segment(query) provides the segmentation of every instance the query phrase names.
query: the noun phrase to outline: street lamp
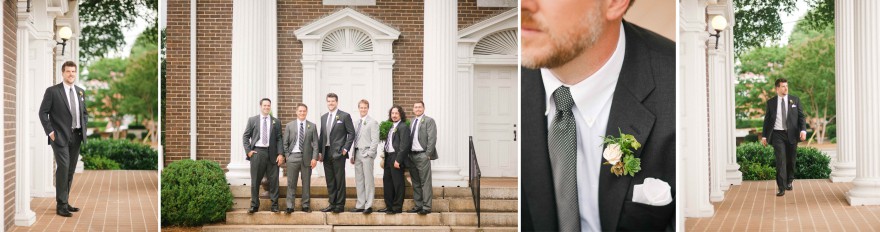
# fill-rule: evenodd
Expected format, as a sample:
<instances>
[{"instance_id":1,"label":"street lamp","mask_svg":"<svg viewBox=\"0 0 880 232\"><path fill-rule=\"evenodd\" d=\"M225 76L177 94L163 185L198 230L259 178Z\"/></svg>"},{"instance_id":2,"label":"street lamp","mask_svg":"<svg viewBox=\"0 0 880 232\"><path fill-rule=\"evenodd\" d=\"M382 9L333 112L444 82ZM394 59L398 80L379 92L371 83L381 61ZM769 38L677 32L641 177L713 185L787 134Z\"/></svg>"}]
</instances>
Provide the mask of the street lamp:
<instances>
[{"instance_id":1,"label":"street lamp","mask_svg":"<svg viewBox=\"0 0 880 232\"><path fill-rule=\"evenodd\" d=\"M720 36L720 32L725 29L728 25L728 23L726 19L721 15L715 15L711 20L710 24L711 26L716 32L715 34L710 33L710 37L716 37L715 49L719 48L718 47L718 43Z\"/></svg>"},{"instance_id":2,"label":"street lamp","mask_svg":"<svg viewBox=\"0 0 880 232\"><path fill-rule=\"evenodd\" d=\"M62 45L62 51L61 55L64 55L64 50L66 46L66 42L70 39L72 35L72 31L69 27L65 26L59 29L57 33L59 38L63 41L61 42L57 42L56 46L57 45Z\"/></svg>"}]
</instances>

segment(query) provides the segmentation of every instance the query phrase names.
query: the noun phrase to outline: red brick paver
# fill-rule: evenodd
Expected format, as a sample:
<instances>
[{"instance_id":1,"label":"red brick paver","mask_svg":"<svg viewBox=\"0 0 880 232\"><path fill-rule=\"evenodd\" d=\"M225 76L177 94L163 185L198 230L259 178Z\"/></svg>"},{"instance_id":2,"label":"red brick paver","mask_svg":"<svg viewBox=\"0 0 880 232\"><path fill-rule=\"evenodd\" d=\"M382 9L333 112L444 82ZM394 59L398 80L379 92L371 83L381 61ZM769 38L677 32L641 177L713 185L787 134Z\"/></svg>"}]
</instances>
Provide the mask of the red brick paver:
<instances>
[{"instance_id":1,"label":"red brick paver","mask_svg":"<svg viewBox=\"0 0 880 232\"><path fill-rule=\"evenodd\" d=\"M880 231L880 206L850 206L846 199L846 192L853 187L852 183L833 183L827 180L795 180L792 192L787 190L785 196L779 197L775 196L777 188L774 180L768 181L744 181L741 186L731 186L722 202L713 203L716 211L714 217L702 218L686 218L685 226L687 231Z\"/></svg>"},{"instance_id":2,"label":"red brick paver","mask_svg":"<svg viewBox=\"0 0 880 232\"><path fill-rule=\"evenodd\" d=\"M81 209L80 212L73 213L73 217L68 218L55 215L55 198L32 198L31 207L37 216L37 221L31 227L13 227L12 231L158 231L159 227L158 210L158 176L157 171L124 170L108 171L87 170L83 173L75 174L73 186L71 193L70 204Z\"/></svg>"}]
</instances>

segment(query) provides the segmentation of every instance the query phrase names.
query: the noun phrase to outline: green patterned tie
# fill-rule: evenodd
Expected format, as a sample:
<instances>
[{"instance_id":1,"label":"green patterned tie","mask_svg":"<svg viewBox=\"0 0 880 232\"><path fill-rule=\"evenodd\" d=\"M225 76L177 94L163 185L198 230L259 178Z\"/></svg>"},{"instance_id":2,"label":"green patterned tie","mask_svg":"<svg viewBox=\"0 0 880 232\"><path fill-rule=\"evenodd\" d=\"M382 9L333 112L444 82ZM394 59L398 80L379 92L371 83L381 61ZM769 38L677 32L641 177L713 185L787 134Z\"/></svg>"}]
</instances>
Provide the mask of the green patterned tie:
<instances>
[{"instance_id":1,"label":"green patterned tie","mask_svg":"<svg viewBox=\"0 0 880 232\"><path fill-rule=\"evenodd\" d=\"M569 88L561 85L553 94L556 105L556 111L550 127L548 139L549 151L553 173L557 211L559 218L559 227L560 231L580 231L580 223L579 208L577 190L576 162L577 150L577 134L575 121L572 110L574 103Z\"/></svg>"}]
</instances>

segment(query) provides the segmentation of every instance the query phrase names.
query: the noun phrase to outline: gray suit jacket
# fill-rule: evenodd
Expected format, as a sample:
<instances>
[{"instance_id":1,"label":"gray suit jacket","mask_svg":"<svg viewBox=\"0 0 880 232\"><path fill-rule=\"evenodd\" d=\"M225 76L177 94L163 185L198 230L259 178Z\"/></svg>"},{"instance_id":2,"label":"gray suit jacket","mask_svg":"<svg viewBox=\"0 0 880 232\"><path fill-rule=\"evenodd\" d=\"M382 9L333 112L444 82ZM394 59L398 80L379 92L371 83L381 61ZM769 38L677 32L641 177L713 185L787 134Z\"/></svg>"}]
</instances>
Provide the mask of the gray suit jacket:
<instances>
[{"instance_id":1,"label":"gray suit jacket","mask_svg":"<svg viewBox=\"0 0 880 232\"><path fill-rule=\"evenodd\" d=\"M314 123L307 120L306 119L304 128L305 132L303 139L302 147L299 147L303 154L303 160L319 160L318 151L318 145L317 136L318 138L317 128ZM291 155L295 146L296 140L299 135L299 125L297 124L297 120L293 120L286 125L282 141L283 153L287 156Z\"/></svg>"},{"instance_id":2,"label":"gray suit jacket","mask_svg":"<svg viewBox=\"0 0 880 232\"><path fill-rule=\"evenodd\" d=\"M322 127L318 142L319 149L319 153L321 153L324 161L331 159L343 158L342 151L344 149L348 150L353 142L354 132L355 132L351 118L349 114L343 111L337 109L337 113L334 120L333 125L330 132L327 131L327 118L329 113L322 114L321 121ZM329 150L325 150L325 141L327 132L329 135Z\"/></svg>"},{"instance_id":3,"label":"gray suit jacket","mask_svg":"<svg viewBox=\"0 0 880 232\"><path fill-rule=\"evenodd\" d=\"M55 131L55 143L60 146L68 146L72 138L72 125L73 120L68 104L67 95L63 86L63 82L55 85L48 87L45 92L42 102L39 109L39 118L50 145L53 141L48 136L51 132ZM76 97L79 105L80 121L81 128L87 128L88 116L84 100L83 90L75 85ZM86 133L82 133L82 142L85 143L86 139Z\"/></svg>"},{"instance_id":4,"label":"gray suit jacket","mask_svg":"<svg viewBox=\"0 0 880 232\"><path fill-rule=\"evenodd\" d=\"M247 153L254 150L255 145L261 134L261 125L259 121L261 116L257 115L249 118L247 126L243 135L243 144L247 161L251 157L247 157ZM282 154L279 152L282 136L280 123L277 118L270 116L272 124L270 128L269 137L269 145L268 150L271 158L275 158L271 156L272 155Z\"/></svg>"},{"instance_id":5,"label":"gray suit jacket","mask_svg":"<svg viewBox=\"0 0 880 232\"><path fill-rule=\"evenodd\" d=\"M414 136L418 138L419 143L422 147L431 160L436 160L438 157L436 147L436 140L437 136L435 121L430 117L423 115L421 120L419 121L418 130ZM416 128L416 125L412 125L411 128Z\"/></svg>"},{"instance_id":6,"label":"gray suit jacket","mask_svg":"<svg viewBox=\"0 0 880 232\"><path fill-rule=\"evenodd\" d=\"M361 126L360 131L357 131L357 141L354 141L353 147L358 149L358 156L361 157L367 156L370 157L375 158L377 153L377 148L379 141L379 127L377 121L373 119L369 115L364 119L358 119L358 123L354 127L357 128L359 124Z\"/></svg>"}]
</instances>

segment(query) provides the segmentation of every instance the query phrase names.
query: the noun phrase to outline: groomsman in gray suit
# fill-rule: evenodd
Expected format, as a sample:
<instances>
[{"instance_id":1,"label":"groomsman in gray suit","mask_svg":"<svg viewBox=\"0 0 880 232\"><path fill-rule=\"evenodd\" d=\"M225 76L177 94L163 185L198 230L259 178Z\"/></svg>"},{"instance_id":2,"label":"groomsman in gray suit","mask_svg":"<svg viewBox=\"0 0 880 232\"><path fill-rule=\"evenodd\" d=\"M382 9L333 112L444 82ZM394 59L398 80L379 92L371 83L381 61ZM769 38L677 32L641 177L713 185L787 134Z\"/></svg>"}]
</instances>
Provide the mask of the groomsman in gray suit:
<instances>
[{"instance_id":1,"label":"groomsman in gray suit","mask_svg":"<svg viewBox=\"0 0 880 232\"><path fill-rule=\"evenodd\" d=\"M83 89L73 85L76 79L77 69L75 62L67 61L62 66L63 82L47 88L39 110L39 118L45 133L53 150L56 164L55 178L56 196L56 214L65 217L72 217L71 212L78 212L79 208L69 205L69 200L70 189L80 151L81 144L86 141L83 129L87 124L88 118L84 100Z\"/></svg>"},{"instance_id":2,"label":"groomsman in gray suit","mask_svg":"<svg viewBox=\"0 0 880 232\"><path fill-rule=\"evenodd\" d=\"M431 213L432 200L433 196L432 191L431 160L435 160L438 158L436 148L436 126L433 119L424 115L424 102L420 101L414 104L413 111L416 116L411 127L412 129L411 133L412 143L411 156L408 160L410 163L406 165L409 169L414 190L413 199L414 197L415 207L408 211L410 213L417 213L421 215L425 215Z\"/></svg>"},{"instance_id":3,"label":"groomsman in gray suit","mask_svg":"<svg viewBox=\"0 0 880 232\"><path fill-rule=\"evenodd\" d=\"M283 150L286 155L287 175L288 190L286 196L287 208L285 212L289 214L293 212L298 179L302 173L302 201L301 203L303 212L310 212L310 183L311 171L316 165L318 158L318 154L317 129L314 123L307 120L308 107L304 104L298 104L296 111L297 119L288 123L286 126L283 138Z\"/></svg>"},{"instance_id":4,"label":"groomsman in gray suit","mask_svg":"<svg viewBox=\"0 0 880 232\"><path fill-rule=\"evenodd\" d=\"M339 213L343 211L345 200L345 161L348 157L348 152L353 142L355 132L351 118L349 114L337 109L338 101L338 96L334 93L329 93L326 98L329 112L322 115L321 120L323 124L319 138L318 144L322 149L319 156L323 157L324 171L327 184L329 199L329 206L320 211L327 212Z\"/></svg>"},{"instance_id":5,"label":"groomsman in gray suit","mask_svg":"<svg viewBox=\"0 0 880 232\"><path fill-rule=\"evenodd\" d=\"M377 148L379 141L379 133L377 121L368 116L369 104L368 100L362 99L358 104L358 109L360 114L360 118L356 124L354 143L352 148L353 154L350 162L355 165L355 174L357 194L357 200L355 208L351 212L362 212L366 214L372 213L372 204L374 199L375 181L373 175L373 165L377 152Z\"/></svg>"},{"instance_id":6,"label":"groomsman in gray suit","mask_svg":"<svg viewBox=\"0 0 880 232\"><path fill-rule=\"evenodd\" d=\"M271 210L274 213L279 212L278 200L279 168L283 163L284 159L282 153L283 147L280 147L282 137L280 124L277 119L269 114L271 110L271 100L267 98L260 99L261 114L249 118L243 137L243 144L247 158L250 162L251 184L251 206L248 211L249 215L259 210L259 191L260 183L264 176L268 178L269 186L269 195L272 203Z\"/></svg>"}]
</instances>

